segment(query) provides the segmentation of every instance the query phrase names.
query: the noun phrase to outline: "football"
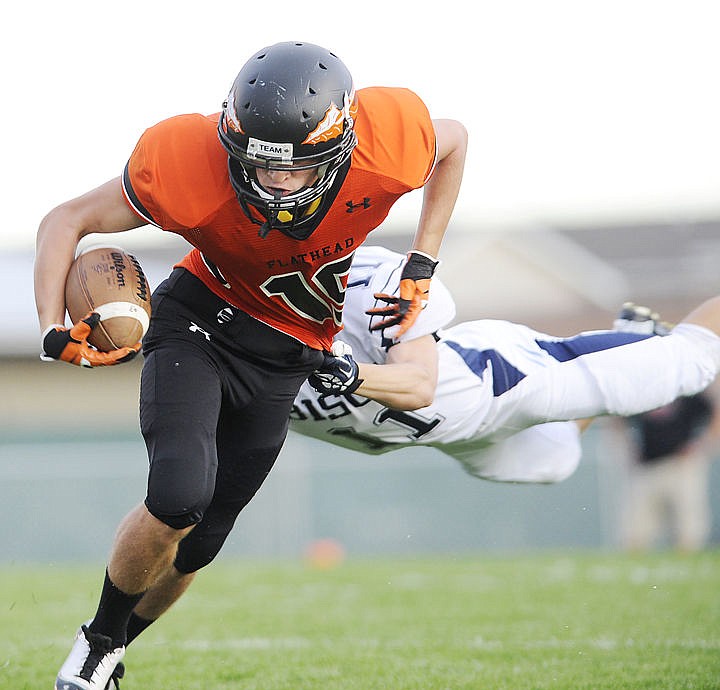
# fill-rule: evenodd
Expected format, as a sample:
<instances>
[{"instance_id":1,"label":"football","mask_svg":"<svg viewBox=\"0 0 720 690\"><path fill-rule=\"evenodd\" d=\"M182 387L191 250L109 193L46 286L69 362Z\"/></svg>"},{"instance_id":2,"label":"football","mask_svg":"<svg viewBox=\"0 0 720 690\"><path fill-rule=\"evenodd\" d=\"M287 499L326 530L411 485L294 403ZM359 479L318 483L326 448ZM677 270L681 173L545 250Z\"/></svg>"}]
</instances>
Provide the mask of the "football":
<instances>
[{"instance_id":1,"label":"football","mask_svg":"<svg viewBox=\"0 0 720 690\"><path fill-rule=\"evenodd\" d=\"M87 341L99 350L104 352L134 345L141 340L148 328L151 311L151 293L145 274L136 258L119 247L104 246L87 248L75 258L67 278L65 292L66 308L73 325L92 311L100 313L100 323L93 329Z\"/></svg>"}]
</instances>

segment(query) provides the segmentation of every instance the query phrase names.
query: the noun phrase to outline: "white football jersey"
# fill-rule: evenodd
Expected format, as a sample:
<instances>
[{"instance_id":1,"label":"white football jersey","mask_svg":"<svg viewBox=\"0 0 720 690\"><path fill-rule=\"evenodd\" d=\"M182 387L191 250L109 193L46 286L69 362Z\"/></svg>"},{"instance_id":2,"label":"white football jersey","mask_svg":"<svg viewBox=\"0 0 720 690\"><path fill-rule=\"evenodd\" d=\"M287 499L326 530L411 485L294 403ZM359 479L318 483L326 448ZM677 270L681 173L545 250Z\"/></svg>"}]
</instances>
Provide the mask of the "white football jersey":
<instances>
[{"instance_id":1,"label":"white football jersey","mask_svg":"<svg viewBox=\"0 0 720 690\"><path fill-rule=\"evenodd\" d=\"M437 447L463 463L474 475L501 481L557 481L573 471L581 455L576 424L568 421L606 414L634 414L661 406L679 395L690 395L708 386L720 369L720 337L696 326L680 325L670 335L662 337L612 331L592 331L568 338L554 337L515 323L498 320L482 320L463 323L442 330L455 314L454 302L440 280L433 278L428 304L400 342L433 333L438 333L438 382L433 404L416 411L397 411L358 395L321 395L305 382L297 395L291 416L291 430L358 451L375 454L417 444ZM361 247L357 250L349 277L344 310L345 328L336 337L350 344L356 361L383 364L392 333L370 332L369 327L378 317L368 317L365 311L378 305L374 292L396 293L405 257L380 247ZM520 455L530 460L517 462Z\"/></svg>"},{"instance_id":2,"label":"white football jersey","mask_svg":"<svg viewBox=\"0 0 720 690\"><path fill-rule=\"evenodd\" d=\"M388 305L374 298L374 293L397 294L401 272L406 260L405 256L381 247L361 245L355 252L348 281L343 310L343 329L335 338L351 345L354 358L360 362L384 363L391 340L398 327L371 332L370 327L382 320L382 317L366 315L366 310ZM450 323L455 316L455 303L449 291L436 277L432 282L428 304L408 331L399 338L399 342L410 340L433 333Z\"/></svg>"}]
</instances>

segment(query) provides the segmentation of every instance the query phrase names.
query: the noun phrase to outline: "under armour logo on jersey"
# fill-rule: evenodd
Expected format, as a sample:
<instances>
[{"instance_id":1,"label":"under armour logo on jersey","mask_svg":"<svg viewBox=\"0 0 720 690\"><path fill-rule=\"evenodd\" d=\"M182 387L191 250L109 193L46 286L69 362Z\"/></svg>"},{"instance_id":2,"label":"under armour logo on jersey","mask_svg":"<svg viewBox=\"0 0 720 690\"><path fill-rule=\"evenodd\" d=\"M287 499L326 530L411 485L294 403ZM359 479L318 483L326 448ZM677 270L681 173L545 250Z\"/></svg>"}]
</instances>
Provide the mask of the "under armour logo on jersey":
<instances>
[{"instance_id":1,"label":"under armour logo on jersey","mask_svg":"<svg viewBox=\"0 0 720 690\"><path fill-rule=\"evenodd\" d=\"M217 312L217 322L221 325L229 322L233 319L235 315L233 311L230 307L226 307Z\"/></svg>"},{"instance_id":2,"label":"under armour logo on jersey","mask_svg":"<svg viewBox=\"0 0 720 690\"><path fill-rule=\"evenodd\" d=\"M189 332L197 332L202 333L205 337L207 341L211 341L211 334L206 331L193 322L191 320L189 328Z\"/></svg>"},{"instance_id":3,"label":"under armour logo on jersey","mask_svg":"<svg viewBox=\"0 0 720 690\"><path fill-rule=\"evenodd\" d=\"M346 212L351 213L357 208L370 208L370 198L364 197L361 203L354 203L351 200L346 202L347 209Z\"/></svg>"}]
</instances>

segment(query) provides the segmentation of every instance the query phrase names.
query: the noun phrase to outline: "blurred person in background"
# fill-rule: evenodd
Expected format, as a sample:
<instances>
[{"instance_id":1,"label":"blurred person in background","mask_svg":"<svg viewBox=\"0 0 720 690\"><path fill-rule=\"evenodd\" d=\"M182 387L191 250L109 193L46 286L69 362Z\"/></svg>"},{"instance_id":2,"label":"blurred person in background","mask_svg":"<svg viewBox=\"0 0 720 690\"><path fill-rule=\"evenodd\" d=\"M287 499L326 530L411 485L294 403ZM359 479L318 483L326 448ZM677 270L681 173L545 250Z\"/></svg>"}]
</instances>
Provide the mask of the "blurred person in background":
<instances>
[{"instance_id":1,"label":"blurred person in background","mask_svg":"<svg viewBox=\"0 0 720 690\"><path fill-rule=\"evenodd\" d=\"M627 480L621 526L621 537L624 548L631 551L645 551L666 543L683 552L695 552L706 546L711 532L712 518L709 490L710 466L720 438L720 416L717 403L706 390L693 396L682 397L663 406L639 415L629 417L626 421L629 433L629 457L627 465Z\"/></svg>"},{"instance_id":2,"label":"blurred person in background","mask_svg":"<svg viewBox=\"0 0 720 690\"><path fill-rule=\"evenodd\" d=\"M709 539L712 523L709 489L710 464L720 438L720 415L714 391L718 386L711 386L695 395L682 396L660 407L627 417L618 428L622 436L618 439L624 451L625 483L619 530L621 544L627 551L645 551L666 543L683 552L692 552L702 549ZM672 332L673 326L647 307L626 303L621 310L613 328L627 332L644 333L665 336Z\"/></svg>"}]
</instances>

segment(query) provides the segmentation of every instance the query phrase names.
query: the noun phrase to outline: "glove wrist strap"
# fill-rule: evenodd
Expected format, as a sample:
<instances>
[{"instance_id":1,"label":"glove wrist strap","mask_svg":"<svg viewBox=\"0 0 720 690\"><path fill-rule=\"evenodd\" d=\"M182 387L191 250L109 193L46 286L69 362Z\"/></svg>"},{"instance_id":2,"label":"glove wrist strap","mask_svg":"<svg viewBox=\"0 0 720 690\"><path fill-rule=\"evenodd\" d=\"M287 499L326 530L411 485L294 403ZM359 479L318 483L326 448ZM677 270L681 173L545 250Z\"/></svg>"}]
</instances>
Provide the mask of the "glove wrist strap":
<instances>
[{"instance_id":1,"label":"glove wrist strap","mask_svg":"<svg viewBox=\"0 0 720 690\"><path fill-rule=\"evenodd\" d=\"M414 254L425 258L432 262L437 266L441 262L431 255L425 252L418 250L413 249L408 252L408 258L412 254Z\"/></svg>"}]
</instances>

